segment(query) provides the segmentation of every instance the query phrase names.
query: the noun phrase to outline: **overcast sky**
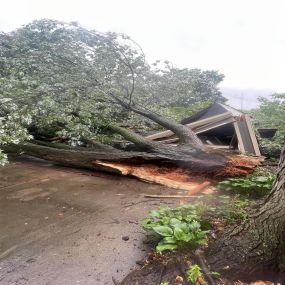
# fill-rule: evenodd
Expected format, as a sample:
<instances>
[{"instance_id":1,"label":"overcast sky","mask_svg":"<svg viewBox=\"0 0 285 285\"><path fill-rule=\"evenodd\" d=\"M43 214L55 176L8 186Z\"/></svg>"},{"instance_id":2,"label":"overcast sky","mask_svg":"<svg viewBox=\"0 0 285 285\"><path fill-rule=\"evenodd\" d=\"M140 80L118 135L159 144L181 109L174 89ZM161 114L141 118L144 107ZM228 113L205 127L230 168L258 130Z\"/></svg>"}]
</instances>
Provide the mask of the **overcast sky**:
<instances>
[{"instance_id":1,"label":"overcast sky","mask_svg":"<svg viewBox=\"0 0 285 285\"><path fill-rule=\"evenodd\" d=\"M165 0L27 0L2 0L1 4L0 31L10 31L35 19L50 18L65 21L77 21L84 26L102 31L112 31L126 33L139 43L143 48L149 61L157 59L169 59L175 66L218 70L226 76L222 86L226 87L264 89L269 89L285 93L285 1L271 0L266 1L260 0L184 0L169 1Z\"/></svg>"}]
</instances>

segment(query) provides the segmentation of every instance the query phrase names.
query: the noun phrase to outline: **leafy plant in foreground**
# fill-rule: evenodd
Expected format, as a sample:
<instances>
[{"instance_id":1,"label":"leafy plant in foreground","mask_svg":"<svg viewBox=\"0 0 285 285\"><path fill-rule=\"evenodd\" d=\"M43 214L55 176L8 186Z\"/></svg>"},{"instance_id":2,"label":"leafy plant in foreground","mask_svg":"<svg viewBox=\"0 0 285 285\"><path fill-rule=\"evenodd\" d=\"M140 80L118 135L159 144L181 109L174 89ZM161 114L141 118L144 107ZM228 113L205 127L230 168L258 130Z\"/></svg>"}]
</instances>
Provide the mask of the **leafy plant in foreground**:
<instances>
[{"instance_id":1,"label":"leafy plant in foreground","mask_svg":"<svg viewBox=\"0 0 285 285\"><path fill-rule=\"evenodd\" d=\"M194 246L207 244L206 236L207 230L211 227L209 223L201 218L201 214L205 211L205 207L201 205L185 205L175 208L161 208L157 210L152 210L144 221L144 229L154 234L159 236L160 240L155 249L160 252L166 250L174 250L184 245Z\"/></svg>"},{"instance_id":2,"label":"leafy plant in foreground","mask_svg":"<svg viewBox=\"0 0 285 285\"><path fill-rule=\"evenodd\" d=\"M239 178L230 178L218 183L218 188L221 190L228 191L232 193L238 193L245 196L252 197L261 197L269 193L272 188L273 183L275 179L275 175L270 171L264 169L260 169L252 174L245 177Z\"/></svg>"}]
</instances>

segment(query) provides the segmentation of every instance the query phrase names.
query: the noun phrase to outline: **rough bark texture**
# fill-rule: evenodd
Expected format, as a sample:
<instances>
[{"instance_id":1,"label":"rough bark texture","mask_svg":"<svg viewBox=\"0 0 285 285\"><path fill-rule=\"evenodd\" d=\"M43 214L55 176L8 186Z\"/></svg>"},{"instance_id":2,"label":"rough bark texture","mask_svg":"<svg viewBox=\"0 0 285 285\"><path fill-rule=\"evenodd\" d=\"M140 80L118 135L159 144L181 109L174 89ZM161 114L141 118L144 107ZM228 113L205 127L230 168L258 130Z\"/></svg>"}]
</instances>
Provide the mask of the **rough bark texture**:
<instances>
[{"instance_id":1,"label":"rough bark texture","mask_svg":"<svg viewBox=\"0 0 285 285\"><path fill-rule=\"evenodd\" d=\"M208 254L210 263L215 270L226 273L230 275L239 277L244 276L256 276L256 274L266 274L271 270L276 270L284 279L285 273L285 146L284 146L280 159L276 181L271 192L257 210L250 214L248 220L224 233L210 248ZM285 280L280 281L285 283Z\"/></svg>"},{"instance_id":2,"label":"rough bark texture","mask_svg":"<svg viewBox=\"0 0 285 285\"><path fill-rule=\"evenodd\" d=\"M114 124L107 127L114 132L119 134L127 140L133 143L134 145L140 149L150 151L157 149L159 146L160 145L155 142L155 143L150 140L147 139L142 136L131 131L121 127Z\"/></svg>"},{"instance_id":3,"label":"rough bark texture","mask_svg":"<svg viewBox=\"0 0 285 285\"><path fill-rule=\"evenodd\" d=\"M183 182L180 177L191 176L195 174L206 176L236 176L251 173L259 162L249 159L245 159L241 157L237 159L225 154L207 150L197 136L192 130L185 126L172 121L159 115L134 105L127 104L114 96L116 101L124 107L143 116L148 118L166 128L171 130L179 138L182 143L177 146L173 145L168 145L152 141L132 131L113 124L107 126L108 129L119 134L128 141L133 143L133 147L134 151L123 151L107 145L102 144L84 137L81 141L88 145L92 145L92 148L78 147L75 148L61 143L51 143L40 141L33 141L37 144L28 143L17 146L10 146L10 152L23 152L28 155L56 162L65 165L75 167L81 167L101 170L118 173L118 168L122 170L121 173L126 173L138 177L142 174L149 173L152 177L164 175L165 180L165 167L168 175L177 177L177 182ZM135 175L135 173L140 173L140 175ZM148 165L151 161L152 166ZM156 179L150 179L151 182Z\"/></svg>"},{"instance_id":4,"label":"rough bark texture","mask_svg":"<svg viewBox=\"0 0 285 285\"><path fill-rule=\"evenodd\" d=\"M88 167L92 168L92 161L96 160L119 161L126 161L130 159L136 159L155 160L164 159L158 155L153 155L148 153L138 152L126 152L113 148L112 149L108 148L106 150L102 149L94 150L90 150L83 148L73 148L66 145L62 145L61 147L55 146L51 143L41 142L41 145L38 144L28 143L17 145L11 145L4 148L6 152L11 153L19 153L23 152L25 154L36 157L61 163L65 165L83 167Z\"/></svg>"},{"instance_id":5,"label":"rough bark texture","mask_svg":"<svg viewBox=\"0 0 285 285\"><path fill-rule=\"evenodd\" d=\"M192 130L186 126L183 125L172 121L160 115L139 107L135 105L132 105L128 104L117 98L114 99L120 104L120 105L129 110L148 118L153 121L176 134L181 144L187 144L190 148L190 145L193 149L203 151L205 148L202 142Z\"/></svg>"},{"instance_id":6,"label":"rough bark texture","mask_svg":"<svg viewBox=\"0 0 285 285\"><path fill-rule=\"evenodd\" d=\"M170 148L168 152L162 153L150 152L128 152L109 147L105 150L101 148L95 151L93 148L92 151L85 148L71 148L68 146L63 145L60 147L56 144L44 142L38 142L38 144L28 143L17 145L11 145L5 148L5 151L9 153L24 153L28 155L56 162L69 166L89 168L94 169L95 160L117 162L122 162L130 164L143 163L152 163L156 164L161 163L170 163L174 165L188 168L199 171L217 172L226 166L228 162L228 158L220 154L201 154L196 156L192 154L187 153L187 151L175 152L175 150Z\"/></svg>"},{"instance_id":7,"label":"rough bark texture","mask_svg":"<svg viewBox=\"0 0 285 285\"><path fill-rule=\"evenodd\" d=\"M159 115L134 105L130 105L125 103L118 98L114 97L116 101L124 107L154 121L175 133L182 143L177 146L163 144L149 140L136 133L113 124L108 126L109 130L118 133L135 146L133 151L123 151L85 138L81 141L93 146L91 148L73 147L63 144L38 141L34 144L28 143L17 146L10 146L10 152L23 152L29 155L74 167L82 167L94 169L102 169L102 163L107 161L110 165L117 163L113 170L120 164L120 167L132 172L137 167L150 162L155 165L166 166L168 171L177 173L177 168L181 169L183 173L200 174L207 176L236 176L251 173L259 162L252 159L238 157L237 159L229 155L218 152L208 151L194 132L187 127L167 119ZM112 169L108 168L103 170L109 171Z\"/></svg>"}]
</instances>

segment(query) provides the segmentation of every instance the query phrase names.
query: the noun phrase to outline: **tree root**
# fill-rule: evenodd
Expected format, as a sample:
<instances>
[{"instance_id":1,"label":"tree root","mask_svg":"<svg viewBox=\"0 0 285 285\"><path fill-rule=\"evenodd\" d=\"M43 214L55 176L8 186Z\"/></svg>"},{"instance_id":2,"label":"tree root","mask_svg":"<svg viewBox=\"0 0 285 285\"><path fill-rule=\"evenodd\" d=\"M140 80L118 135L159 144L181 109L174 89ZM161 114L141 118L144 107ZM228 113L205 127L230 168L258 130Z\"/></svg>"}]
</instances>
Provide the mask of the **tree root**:
<instances>
[{"instance_id":1,"label":"tree root","mask_svg":"<svg viewBox=\"0 0 285 285\"><path fill-rule=\"evenodd\" d=\"M204 257L202 251L198 249L194 253L195 259L198 264L201 268L205 278L210 285L215 285L216 283L211 275L211 272L206 264L204 260Z\"/></svg>"}]
</instances>

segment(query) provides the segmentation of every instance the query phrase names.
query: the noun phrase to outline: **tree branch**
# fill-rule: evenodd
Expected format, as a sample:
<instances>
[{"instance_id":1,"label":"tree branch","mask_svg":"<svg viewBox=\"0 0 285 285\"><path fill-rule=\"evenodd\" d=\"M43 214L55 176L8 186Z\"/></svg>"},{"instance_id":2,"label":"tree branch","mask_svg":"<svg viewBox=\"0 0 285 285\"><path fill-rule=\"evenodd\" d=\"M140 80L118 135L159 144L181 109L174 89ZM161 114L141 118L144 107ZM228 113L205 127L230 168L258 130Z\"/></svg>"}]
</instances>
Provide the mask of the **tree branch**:
<instances>
[{"instance_id":1,"label":"tree branch","mask_svg":"<svg viewBox=\"0 0 285 285\"><path fill-rule=\"evenodd\" d=\"M114 124L110 125L109 125L106 127L116 133L120 134L122 136L127 140L133 143L141 149L144 150L149 150L147 151L153 150L158 147L159 144L155 142L149 140L142 136L124 128L118 126Z\"/></svg>"},{"instance_id":2,"label":"tree branch","mask_svg":"<svg viewBox=\"0 0 285 285\"><path fill-rule=\"evenodd\" d=\"M191 129L181 124L176 123L160 115L134 105L130 105L126 103L114 95L112 93L112 95L116 102L125 108L130 110L145 117L146 117L162 126L170 130L175 134L176 134L180 141L180 143L189 145L195 149L198 150L203 150L205 149L203 143Z\"/></svg>"}]
</instances>

